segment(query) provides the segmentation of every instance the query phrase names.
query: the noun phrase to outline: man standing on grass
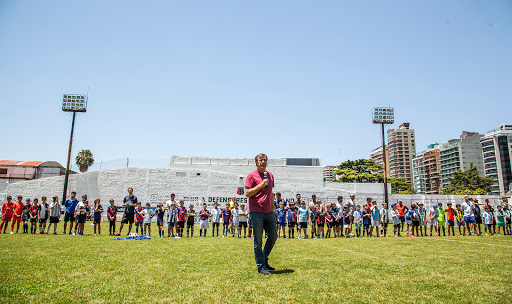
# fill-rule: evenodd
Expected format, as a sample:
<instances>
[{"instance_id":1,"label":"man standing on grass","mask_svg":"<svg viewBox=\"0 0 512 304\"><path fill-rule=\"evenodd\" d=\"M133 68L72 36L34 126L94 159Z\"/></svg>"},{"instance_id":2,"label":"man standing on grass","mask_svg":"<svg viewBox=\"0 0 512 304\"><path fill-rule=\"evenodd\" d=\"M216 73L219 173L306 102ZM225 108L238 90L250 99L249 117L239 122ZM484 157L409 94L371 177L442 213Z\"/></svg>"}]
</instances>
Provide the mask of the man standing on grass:
<instances>
[{"instance_id":1,"label":"man standing on grass","mask_svg":"<svg viewBox=\"0 0 512 304\"><path fill-rule=\"evenodd\" d=\"M130 233L134 222L135 206L136 208L138 202L137 197L133 195L133 188L129 187L128 190L129 195L124 198L123 201L122 205L126 207L124 213L123 218L120 225L120 229L117 235L118 236L120 236L124 225L125 224L129 223L129 225L128 236Z\"/></svg>"},{"instance_id":2,"label":"man standing on grass","mask_svg":"<svg viewBox=\"0 0 512 304\"><path fill-rule=\"evenodd\" d=\"M275 206L273 203L274 197L272 190L274 186L274 178L272 174L266 171L268 158L265 154L261 153L254 158L258 169L248 174L245 185L246 191L246 195L249 199L249 212L253 227L254 237L254 254L258 272L268 277L271 271L276 270L268 264L268 257L277 239L277 226ZM262 245L263 229L268 236L264 249L262 251Z\"/></svg>"},{"instance_id":3,"label":"man standing on grass","mask_svg":"<svg viewBox=\"0 0 512 304\"><path fill-rule=\"evenodd\" d=\"M475 226L476 222L476 221L473 210L474 206L467 195L464 198L465 202L461 204L461 209L463 210L465 223L470 235L472 235L473 234L472 229L474 224Z\"/></svg>"},{"instance_id":4,"label":"man standing on grass","mask_svg":"<svg viewBox=\"0 0 512 304\"><path fill-rule=\"evenodd\" d=\"M349 234L352 234L352 226L354 221L353 219L353 215L355 211L355 205L356 207L355 200L355 194L351 194L350 197L349 201L347 202L348 208L348 212L349 216L350 224ZM343 197L339 197L337 198L341 205L342 200L343 202ZM343 236L343 233L341 233L341 236ZM340 211L342 210L341 208Z\"/></svg>"},{"instance_id":5,"label":"man standing on grass","mask_svg":"<svg viewBox=\"0 0 512 304\"><path fill-rule=\"evenodd\" d=\"M175 208L178 205L175 199L175 195L173 192L170 196L170 201L169 199L166 203L165 211L166 209L168 213L168 237L174 236L174 228L176 219Z\"/></svg>"},{"instance_id":6,"label":"man standing on grass","mask_svg":"<svg viewBox=\"0 0 512 304\"><path fill-rule=\"evenodd\" d=\"M64 205L65 209L64 224L64 230L63 234L66 234L67 223L70 222L70 225L69 234L71 234L73 229L73 224L75 221L74 215L76 207L79 202L76 198L76 192L74 191L72 192L71 193L71 197L65 201Z\"/></svg>"},{"instance_id":7,"label":"man standing on grass","mask_svg":"<svg viewBox=\"0 0 512 304\"><path fill-rule=\"evenodd\" d=\"M403 232L403 229L405 221L405 209L407 209L407 208L400 199L397 206L396 204L396 210L398 211L400 220L401 222L401 232Z\"/></svg>"}]
</instances>

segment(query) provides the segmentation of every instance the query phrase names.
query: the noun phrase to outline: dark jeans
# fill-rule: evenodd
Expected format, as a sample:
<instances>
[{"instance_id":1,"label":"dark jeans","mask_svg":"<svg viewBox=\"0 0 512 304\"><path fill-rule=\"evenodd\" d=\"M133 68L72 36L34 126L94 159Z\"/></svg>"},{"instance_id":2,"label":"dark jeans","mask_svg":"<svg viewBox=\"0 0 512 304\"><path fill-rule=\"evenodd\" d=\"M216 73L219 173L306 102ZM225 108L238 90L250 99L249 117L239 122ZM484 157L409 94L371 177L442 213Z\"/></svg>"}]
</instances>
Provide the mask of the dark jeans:
<instances>
[{"instance_id":1,"label":"dark jeans","mask_svg":"<svg viewBox=\"0 0 512 304\"><path fill-rule=\"evenodd\" d=\"M251 212L250 216L253 228L254 240L254 254L256 263L258 270L265 268L268 260L268 257L276 241L277 237L277 222L274 213L265 213ZM267 240L265 244L264 250L262 250L262 245L263 231L267 232Z\"/></svg>"}]
</instances>

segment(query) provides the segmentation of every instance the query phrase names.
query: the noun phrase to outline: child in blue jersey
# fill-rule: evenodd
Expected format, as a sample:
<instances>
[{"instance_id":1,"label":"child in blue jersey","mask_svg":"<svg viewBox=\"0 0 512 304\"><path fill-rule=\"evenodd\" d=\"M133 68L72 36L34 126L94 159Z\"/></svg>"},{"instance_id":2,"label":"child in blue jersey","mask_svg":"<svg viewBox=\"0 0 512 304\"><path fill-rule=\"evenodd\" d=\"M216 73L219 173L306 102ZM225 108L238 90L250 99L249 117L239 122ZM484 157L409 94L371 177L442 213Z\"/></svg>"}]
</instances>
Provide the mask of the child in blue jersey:
<instances>
[{"instance_id":1,"label":"child in blue jersey","mask_svg":"<svg viewBox=\"0 0 512 304\"><path fill-rule=\"evenodd\" d=\"M94 233L95 237L97 235L100 236L101 232L101 216L104 210L102 206L100 204L100 200L99 198L95 198L94 201L94 223L93 221L94 227ZM96 230L98 229L98 233L96 235Z\"/></svg>"},{"instance_id":2,"label":"child in blue jersey","mask_svg":"<svg viewBox=\"0 0 512 304\"><path fill-rule=\"evenodd\" d=\"M286 207L287 209L288 232L289 238L294 238L294 232L297 220L297 207L293 204L289 204L289 207Z\"/></svg>"},{"instance_id":3,"label":"child in blue jersey","mask_svg":"<svg viewBox=\"0 0 512 304\"><path fill-rule=\"evenodd\" d=\"M221 210L218 207L218 203L216 202L214 203L214 207L211 211L211 216L212 226L212 237L216 236L215 235L215 229L217 233L217 237L219 237L219 226L221 214Z\"/></svg>"},{"instance_id":4,"label":"child in blue jersey","mask_svg":"<svg viewBox=\"0 0 512 304\"><path fill-rule=\"evenodd\" d=\"M485 211L483 215L485 226L484 231L485 233L489 233L490 235L494 235L493 234L491 230L492 224L492 215L489 207L485 206L484 209Z\"/></svg>"},{"instance_id":5,"label":"child in blue jersey","mask_svg":"<svg viewBox=\"0 0 512 304\"><path fill-rule=\"evenodd\" d=\"M163 226L165 211L162 203L158 203L160 204L157 204L157 208L155 209L155 213L157 220L156 219L158 229L159 231L159 237L164 237L164 230Z\"/></svg>"},{"instance_id":6,"label":"child in blue jersey","mask_svg":"<svg viewBox=\"0 0 512 304\"><path fill-rule=\"evenodd\" d=\"M348 205L344 207L342 215L343 219L343 227L345 230L345 238L350 238L350 226L351 222L349 210L349 206Z\"/></svg>"},{"instance_id":7,"label":"child in blue jersey","mask_svg":"<svg viewBox=\"0 0 512 304\"><path fill-rule=\"evenodd\" d=\"M359 238L361 238L361 227L363 226L362 221L363 223L363 219L360 205L356 205L356 210L353 215L355 225L356 229L356 236Z\"/></svg>"},{"instance_id":8,"label":"child in blue jersey","mask_svg":"<svg viewBox=\"0 0 512 304\"><path fill-rule=\"evenodd\" d=\"M326 208L325 221L327 228L325 235L326 238L330 238L331 237L331 233L333 226L334 219L330 211L331 210Z\"/></svg>"},{"instance_id":9,"label":"child in blue jersey","mask_svg":"<svg viewBox=\"0 0 512 304\"><path fill-rule=\"evenodd\" d=\"M362 211L363 225L363 238L365 237L365 233L368 238L370 236L369 232L371 219L371 215L370 206L366 205L368 206Z\"/></svg>"},{"instance_id":10,"label":"child in blue jersey","mask_svg":"<svg viewBox=\"0 0 512 304\"><path fill-rule=\"evenodd\" d=\"M334 237L339 237L340 233L340 229L341 229L343 229L343 226L340 227L340 222L343 224L343 221L340 221L339 212L339 210L336 206L336 202L332 202L329 212L332 214L333 220L332 224L334 232Z\"/></svg>"},{"instance_id":11,"label":"child in blue jersey","mask_svg":"<svg viewBox=\"0 0 512 304\"><path fill-rule=\"evenodd\" d=\"M229 231L229 227L231 216L231 212L229 208L230 207L229 203L226 203L226 205L224 209L222 210L223 224L223 236L221 237L227 237L227 235Z\"/></svg>"},{"instance_id":12,"label":"child in blue jersey","mask_svg":"<svg viewBox=\"0 0 512 304\"><path fill-rule=\"evenodd\" d=\"M115 229L118 210L118 209L114 204L114 200L112 199L110 199L110 205L107 209L107 215L109 222L109 235L115 235L116 227Z\"/></svg>"},{"instance_id":13,"label":"child in blue jersey","mask_svg":"<svg viewBox=\"0 0 512 304\"><path fill-rule=\"evenodd\" d=\"M371 220L370 237L373 237L373 230L375 227L377 237L380 237L379 233L380 223L380 210L377 205L377 203L374 199L372 202L372 205L370 209L371 211Z\"/></svg>"},{"instance_id":14,"label":"child in blue jersey","mask_svg":"<svg viewBox=\"0 0 512 304\"><path fill-rule=\"evenodd\" d=\"M311 204L309 207L309 221L311 225L311 236L312 238L316 238L317 237L316 232L316 228L318 216L315 206L316 205Z\"/></svg>"},{"instance_id":15,"label":"child in blue jersey","mask_svg":"<svg viewBox=\"0 0 512 304\"><path fill-rule=\"evenodd\" d=\"M205 203L203 203L203 210L201 210L199 214L200 220L200 237L206 237L207 231L209 225L209 221L210 213L207 209L207 204ZM203 232L204 230L204 234Z\"/></svg>"},{"instance_id":16,"label":"child in blue jersey","mask_svg":"<svg viewBox=\"0 0 512 304\"><path fill-rule=\"evenodd\" d=\"M304 233L306 240L308 237L307 230L307 226L309 214L309 210L306 207L305 201L300 201L300 206L297 211L298 223L298 239L302 238L301 237L301 230L304 229Z\"/></svg>"},{"instance_id":17,"label":"child in blue jersey","mask_svg":"<svg viewBox=\"0 0 512 304\"><path fill-rule=\"evenodd\" d=\"M280 236L280 232L282 229L283 234L283 238L286 238L285 230L286 224L286 219L287 209L284 208L284 203L282 202L279 203L279 208L277 209L276 210L278 217L278 225L277 229L278 239Z\"/></svg>"}]
</instances>

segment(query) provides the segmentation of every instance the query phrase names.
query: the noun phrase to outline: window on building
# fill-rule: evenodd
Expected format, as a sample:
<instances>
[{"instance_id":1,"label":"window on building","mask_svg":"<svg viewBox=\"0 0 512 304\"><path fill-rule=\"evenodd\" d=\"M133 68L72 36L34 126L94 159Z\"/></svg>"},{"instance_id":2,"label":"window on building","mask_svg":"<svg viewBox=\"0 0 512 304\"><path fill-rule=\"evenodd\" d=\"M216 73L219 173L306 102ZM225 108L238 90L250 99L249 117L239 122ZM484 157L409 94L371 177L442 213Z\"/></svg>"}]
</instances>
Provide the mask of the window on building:
<instances>
[{"instance_id":1,"label":"window on building","mask_svg":"<svg viewBox=\"0 0 512 304\"><path fill-rule=\"evenodd\" d=\"M176 172L176 177L186 177L187 176L186 172Z\"/></svg>"}]
</instances>

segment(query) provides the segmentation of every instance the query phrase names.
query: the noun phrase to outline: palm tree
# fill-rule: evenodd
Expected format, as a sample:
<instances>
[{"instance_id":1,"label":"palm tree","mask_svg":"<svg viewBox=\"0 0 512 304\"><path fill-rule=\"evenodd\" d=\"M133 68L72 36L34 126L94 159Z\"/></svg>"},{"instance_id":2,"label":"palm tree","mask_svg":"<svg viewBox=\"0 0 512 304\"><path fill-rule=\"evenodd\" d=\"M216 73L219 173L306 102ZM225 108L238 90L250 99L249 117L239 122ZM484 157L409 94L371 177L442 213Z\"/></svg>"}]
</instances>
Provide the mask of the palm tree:
<instances>
[{"instance_id":1,"label":"palm tree","mask_svg":"<svg viewBox=\"0 0 512 304\"><path fill-rule=\"evenodd\" d=\"M93 155L90 150L86 149L83 149L77 154L76 159L76 163L79 167L81 173L87 172L88 168L94 163Z\"/></svg>"}]
</instances>

